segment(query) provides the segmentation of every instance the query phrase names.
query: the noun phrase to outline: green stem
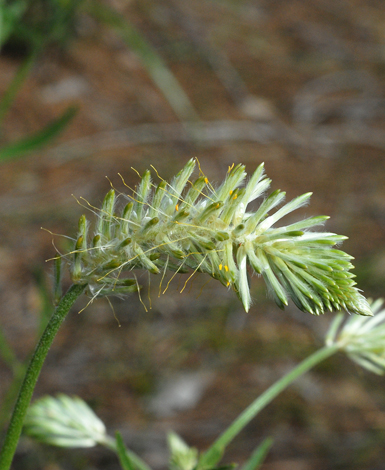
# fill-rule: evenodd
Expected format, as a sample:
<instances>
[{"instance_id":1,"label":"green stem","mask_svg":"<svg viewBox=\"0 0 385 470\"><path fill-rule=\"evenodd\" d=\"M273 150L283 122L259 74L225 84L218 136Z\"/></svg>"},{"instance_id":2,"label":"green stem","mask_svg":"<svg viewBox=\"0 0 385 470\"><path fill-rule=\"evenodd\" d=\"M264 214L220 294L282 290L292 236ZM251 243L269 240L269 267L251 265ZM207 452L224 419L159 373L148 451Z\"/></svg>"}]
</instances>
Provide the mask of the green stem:
<instances>
[{"instance_id":1,"label":"green stem","mask_svg":"<svg viewBox=\"0 0 385 470\"><path fill-rule=\"evenodd\" d=\"M226 447L253 418L266 406L288 386L300 376L330 356L337 352L339 348L335 345L326 346L309 356L291 371L270 387L244 410L225 432L224 431L214 443L202 456L199 463L199 468L206 468L215 465L221 458Z\"/></svg>"},{"instance_id":2,"label":"green stem","mask_svg":"<svg viewBox=\"0 0 385 470\"><path fill-rule=\"evenodd\" d=\"M22 429L24 419L38 378L49 349L61 325L73 304L85 289L86 284L80 285L72 285L61 300L42 335L34 353L32 357L19 392L8 430L5 437L2 449L0 451L0 470L9 470L17 445Z\"/></svg>"}]
</instances>

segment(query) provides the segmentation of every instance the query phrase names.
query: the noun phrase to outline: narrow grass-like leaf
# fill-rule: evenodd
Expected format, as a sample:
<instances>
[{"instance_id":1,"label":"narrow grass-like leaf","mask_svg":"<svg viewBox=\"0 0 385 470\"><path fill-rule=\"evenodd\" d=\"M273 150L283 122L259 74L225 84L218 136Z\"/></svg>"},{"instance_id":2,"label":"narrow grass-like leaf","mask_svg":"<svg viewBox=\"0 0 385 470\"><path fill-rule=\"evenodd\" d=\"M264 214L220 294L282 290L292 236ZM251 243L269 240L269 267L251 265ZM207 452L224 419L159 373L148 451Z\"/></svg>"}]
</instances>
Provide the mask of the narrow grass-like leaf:
<instances>
[{"instance_id":1,"label":"narrow grass-like leaf","mask_svg":"<svg viewBox=\"0 0 385 470\"><path fill-rule=\"evenodd\" d=\"M118 458L123 470L135 470L135 467L133 463L127 453L126 450L121 434L117 430L115 434L116 442L116 447Z\"/></svg>"},{"instance_id":2,"label":"narrow grass-like leaf","mask_svg":"<svg viewBox=\"0 0 385 470\"><path fill-rule=\"evenodd\" d=\"M36 46L29 55L22 63L19 67L11 82L6 91L3 95L0 102L0 127L5 116L15 99L18 93L26 79L41 49Z\"/></svg>"},{"instance_id":3,"label":"narrow grass-like leaf","mask_svg":"<svg viewBox=\"0 0 385 470\"><path fill-rule=\"evenodd\" d=\"M11 2L5 2L2 0L0 3L0 47L5 43L14 30L15 26L19 23L28 6L28 2L25 0L14 0Z\"/></svg>"},{"instance_id":4,"label":"narrow grass-like leaf","mask_svg":"<svg viewBox=\"0 0 385 470\"><path fill-rule=\"evenodd\" d=\"M258 470L263 463L269 451L273 444L273 439L270 437L268 437L256 448L247 462L242 466L241 470Z\"/></svg>"},{"instance_id":5,"label":"narrow grass-like leaf","mask_svg":"<svg viewBox=\"0 0 385 470\"><path fill-rule=\"evenodd\" d=\"M153 80L168 101L174 111L182 121L199 121L199 117L185 92L174 75L163 60L139 30L131 23L130 23L119 14L107 5L95 0L86 4L87 11L101 22L106 24L113 28L122 38L125 43L137 54Z\"/></svg>"},{"instance_id":6,"label":"narrow grass-like leaf","mask_svg":"<svg viewBox=\"0 0 385 470\"><path fill-rule=\"evenodd\" d=\"M52 142L54 138L58 136L65 128L73 118L77 112L77 108L73 107L69 107L58 119L47 125L44 129L39 131L32 135L22 139L14 143L8 144L0 148L0 162L7 160L21 157L27 154L40 149Z\"/></svg>"}]
</instances>

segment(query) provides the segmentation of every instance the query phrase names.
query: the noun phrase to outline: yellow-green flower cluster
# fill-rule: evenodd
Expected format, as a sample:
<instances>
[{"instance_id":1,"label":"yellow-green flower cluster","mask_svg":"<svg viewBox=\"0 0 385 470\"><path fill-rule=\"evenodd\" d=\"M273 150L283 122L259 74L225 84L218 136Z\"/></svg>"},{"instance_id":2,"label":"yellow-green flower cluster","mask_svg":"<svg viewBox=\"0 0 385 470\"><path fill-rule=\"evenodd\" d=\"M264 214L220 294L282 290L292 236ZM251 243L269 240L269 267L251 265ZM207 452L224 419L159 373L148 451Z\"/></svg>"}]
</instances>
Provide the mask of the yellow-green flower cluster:
<instances>
[{"instance_id":1,"label":"yellow-green flower cluster","mask_svg":"<svg viewBox=\"0 0 385 470\"><path fill-rule=\"evenodd\" d=\"M154 186L149 170L144 173L138 186L129 197L129 202L118 212L115 190L109 190L101 207L96 227L92 235L84 215L79 222L79 232L71 265L72 280L76 283L88 283L91 295L122 294L137 290L136 279L122 279L121 272L141 268L155 274L169 270L184 272L191 270L206 273L236 291L247 312L252 304L248 278L253 272L262 275L272 297L280 308L285 308L290 297L300 310L318 315L333 309L343 309L360 315L372 315L367 302L355 286L354 275L350 273L352 257L332 247L347 238L333 233L309 231L313 227L321 225L327 220L326 216L311 217L289 225L277 227L277 222L291 212L308 203L311 193L297 197L270 215L271 211L284 201L285 193L277 190L264 199L254 212L247 211L249 204L263 195L272 182L264 174L264 165L260 165L246 183L245 167L241 165L231 167L221 185L215 189L202 172L196 179L190 179L197 162L192 159L169 183L162 179Z\"/></svg>"}]
</instances>

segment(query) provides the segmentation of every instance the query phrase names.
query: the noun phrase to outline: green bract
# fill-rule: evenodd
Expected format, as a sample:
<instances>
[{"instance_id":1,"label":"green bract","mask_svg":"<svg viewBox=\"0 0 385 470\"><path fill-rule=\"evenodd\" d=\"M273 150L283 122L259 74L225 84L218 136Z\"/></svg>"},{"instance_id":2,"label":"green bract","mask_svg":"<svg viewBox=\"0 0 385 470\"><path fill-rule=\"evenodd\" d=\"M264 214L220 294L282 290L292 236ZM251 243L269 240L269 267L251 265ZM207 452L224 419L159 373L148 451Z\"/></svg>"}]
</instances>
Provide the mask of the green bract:
<instances>
[{"instance_id":1,"label":"green bract","mask_svg":"<svg viewBox=\"0 0 385 470\"><path fill-rule=\"evenodd\" d=\"M170 459L169 466L170 470L195 470L198 462L198 453L197 449L189 447L177 434L173 432L169 432L167 438L168 436L168 441L170 453Z\"/></svg>"},{"instance_id":2,"label":"green bract","mask_svg":"<svg viewBox=\"0 0 385 470\"><path fill-rule=\"evenodd\" d=\"M197 163L192 159L169 183L161 179L157 187L152 183L149 170L144 173L138 186L128 197L129 201L121 210L117 210L116 195L113 189L107 194L101 207L95 233L91 235L85 216L80 217L79 232L71 262L72 279L74 283L87 283L92 296L129 293L139 288L136 279L121 279L122 272L142 268L156 274L169 270L180 272L191 270L206 273L234 290L242 301L246 312L250 309L251 301L248 277L253 272L262 275L271 296L282 310L290 297L299 309L318 315L333 309L343 309L361 315L372 315L368 303L355 286L354 277L349 271L353 266L350 262L351 256L332 247L347 238L333 233L310 231L313 227L321 225L327 220L327 216L311 217L286 226L275 226L280 219L309 202L311 193L307 193L288 202L275 212L270 212L284 200L285 193L277 189L264 200L255 212L247 212L249 203L262 196L272 181L265 177L262 163L246 183L245 167L241 165L231 167L219 188L214 188L202 172L195 180L189 180Z\"/></svg>"}]
</instances>

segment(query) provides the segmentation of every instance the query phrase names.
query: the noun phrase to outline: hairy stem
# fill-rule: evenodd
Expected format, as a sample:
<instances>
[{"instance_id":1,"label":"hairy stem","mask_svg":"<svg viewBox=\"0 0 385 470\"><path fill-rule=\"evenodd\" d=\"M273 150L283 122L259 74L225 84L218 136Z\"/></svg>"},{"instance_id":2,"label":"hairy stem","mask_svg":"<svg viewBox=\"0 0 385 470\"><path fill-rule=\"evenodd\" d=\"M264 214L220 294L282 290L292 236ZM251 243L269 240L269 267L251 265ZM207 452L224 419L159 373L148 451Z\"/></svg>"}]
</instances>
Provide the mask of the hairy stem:
<instances>
[{"instance_id":1,"label":"hairy stem","mask_svg":"<svg viewBox=\"0 0 385 470\"><path fill-rule=\"evenodd\" d=\"M0 451L0 470L9 470L18 442L22 429L24 419L38 378L49 349L61 325L73 304L85 289L86 283L79 285L72 285L63 297L58 305L42 335L30 362L20 389L8 430L5 437L3 445Z\"/></svg>"}]
</instances>

